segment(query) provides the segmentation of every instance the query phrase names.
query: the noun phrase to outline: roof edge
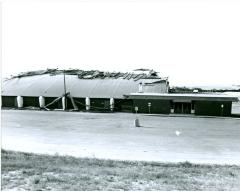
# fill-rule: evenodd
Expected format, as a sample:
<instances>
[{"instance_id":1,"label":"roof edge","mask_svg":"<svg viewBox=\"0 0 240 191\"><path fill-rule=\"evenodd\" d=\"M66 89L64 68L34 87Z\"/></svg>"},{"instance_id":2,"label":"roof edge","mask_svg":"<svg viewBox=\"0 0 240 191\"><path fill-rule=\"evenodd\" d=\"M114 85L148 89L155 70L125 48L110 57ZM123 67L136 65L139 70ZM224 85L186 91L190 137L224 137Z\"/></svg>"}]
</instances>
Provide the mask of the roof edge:
<instances>
[{"instance_id":1,"label":"roof edge","mask_svg":"<svg viewBox=\"0 0 240 191\"><path fill-rule=\"evenodd\" d=\"M170 100L176 99L180 99L196 100L205 100L223 101L227 101L238 102L239 100L239 98L235 96L223 95L205 94L178 94L160 93L132 93L128 95L125 95L126 98L131 99L150 99L148 98L155 99L163 99L167 100L172 99Z\"/></svg>"}]
</instances>

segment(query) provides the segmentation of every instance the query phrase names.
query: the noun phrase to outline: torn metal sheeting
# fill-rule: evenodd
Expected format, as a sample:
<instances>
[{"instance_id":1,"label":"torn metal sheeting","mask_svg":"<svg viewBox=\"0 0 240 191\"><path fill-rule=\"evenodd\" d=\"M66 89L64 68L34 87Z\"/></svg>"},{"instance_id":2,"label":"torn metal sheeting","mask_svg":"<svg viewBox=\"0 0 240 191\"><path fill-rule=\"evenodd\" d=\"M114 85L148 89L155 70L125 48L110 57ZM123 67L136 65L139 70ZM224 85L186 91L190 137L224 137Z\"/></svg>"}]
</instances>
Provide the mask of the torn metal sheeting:
<instances>
[{"instance_id":1,"label":"torn metal sheeting","mask_svg":"<svg viewBox=\"0 0 240 191\"><path fill-rule=\"evenodd\" d=\"M42 75L47 74L52 75L50 76L59 75L64 73L67 75L77 75L79 79L93 79L98 78L102 79L107 78L114 78L116 79L121 78L130 80L131 79L137 80L144 79L161 79L161 78L156 71L148 69L138 69L133 71L140 71L143 73L134 73L112 72L106 72L95 70L83 71L85 70L75 69L62 70L56 69L47 69L45 70L31 71L20 73L19 75L13 76L12 75L11 79L16 78L20 78L30 76ZM147 74L146 75L146 70L149 73Z\"/></svg>"}]
</instances>

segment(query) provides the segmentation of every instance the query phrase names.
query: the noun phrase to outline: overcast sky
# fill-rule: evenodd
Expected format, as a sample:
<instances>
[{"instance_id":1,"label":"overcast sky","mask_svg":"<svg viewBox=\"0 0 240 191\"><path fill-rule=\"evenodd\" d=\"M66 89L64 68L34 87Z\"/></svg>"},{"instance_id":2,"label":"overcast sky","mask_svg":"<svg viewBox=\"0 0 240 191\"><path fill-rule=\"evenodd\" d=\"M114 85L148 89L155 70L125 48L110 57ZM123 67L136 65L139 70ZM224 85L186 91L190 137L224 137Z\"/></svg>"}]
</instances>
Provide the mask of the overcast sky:
<instances>
[{"instance_id":1,"label":"overcast sky","mask_svg":"<svg viewBox=\"0 0 240 191\"><path fill-rule=\"evenodd\" d=\"M3 77L25 71L52 68L63 68L96 69L110 71L130 71L137 68L149 68L160 72L161 76L169 76L170 85L223 85L240 84L240 1L227 0L217 1L210 0L196 1L153 0L129 1L76 1L72 0L60 1L51 0L33 1L9 0L2 3L2 50L2 70Z\"/></svg>"}]
</instances>

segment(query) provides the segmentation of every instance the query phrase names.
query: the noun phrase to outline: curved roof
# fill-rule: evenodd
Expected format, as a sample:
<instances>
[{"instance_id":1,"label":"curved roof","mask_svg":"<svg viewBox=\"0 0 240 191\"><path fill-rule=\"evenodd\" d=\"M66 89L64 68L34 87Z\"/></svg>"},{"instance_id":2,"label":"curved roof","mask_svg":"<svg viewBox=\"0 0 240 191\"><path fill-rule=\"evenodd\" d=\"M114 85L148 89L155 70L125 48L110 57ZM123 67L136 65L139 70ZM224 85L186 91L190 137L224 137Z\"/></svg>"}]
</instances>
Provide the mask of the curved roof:
<instances>
[{"instance_id":1,"label":"curved roof","mask_svg":"<svg viewBox=\"0 0 240 191\"><path fill-rule=\"evenodd\" d=\"M159 93L166 93L168 90L167 80L159 78L151 79L140 79L137 81L132 78L131 79L117 78L107 78L81 79L76 75L71 75L65 74L66 82L66 88L67 92L70 92L71 96L76 97L104 98L123 98L123 96L128 94L138 92L138 87L140 82L144 83L143 90L144 92ZM59 97L63 95L64 91L64 85L63 80L64 78L62 74L53 75L49 74L43 74L41 75L25 76L23 77L10 79L3 82L2 91L2 96L32 96Z\"/></svg>"}]
</instances>

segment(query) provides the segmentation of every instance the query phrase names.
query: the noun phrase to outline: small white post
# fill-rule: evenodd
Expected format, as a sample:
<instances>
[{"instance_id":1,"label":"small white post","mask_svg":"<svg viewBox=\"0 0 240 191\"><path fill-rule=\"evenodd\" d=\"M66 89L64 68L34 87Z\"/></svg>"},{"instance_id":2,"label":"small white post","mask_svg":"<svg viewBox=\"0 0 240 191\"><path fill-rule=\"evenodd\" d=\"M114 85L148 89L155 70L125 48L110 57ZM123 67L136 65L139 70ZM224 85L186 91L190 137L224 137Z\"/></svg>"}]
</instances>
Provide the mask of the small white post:
<instances>
[{"instance_id":1,"label":"small white post","mask_svg":"<svg viewBox=\"0 0 240 191\"><path fill-rule=\"evenodd\" d=\"M90 110L90 98L88 97L86 97L85 102L87 112L88 111Z\"/></svg>"},{"instance_id":2,"label":"small white post","mask_svg":"<svg viewBox=\"0 0 240 191\"><path fill-rule=\"evenodd\" d=\"M151 102L148 103L149 115L151 112Z\"/></svg>"},{"instance_id":3,"label":"small white post","mask_svg":"<svg viewBox=\"0 0 240 191\"><path fill-rule=\"evenodd\" d=\"M23 97L21 96L17 96L17 106L18 108L22 108L23 106Z\"/></svg>"},{"instance_id":4,"label":"small white post","mask_svg":"<svg viewBox=\"0 0 240 191\"><path fill-rule=\"evenodd\" d=\"M137 116L138 108L139 107L135 106L136 118L134 121L134 126L136 127L140 127L140 123L138 117Z\"/></svg>"},{"instance_id":5,"label":"small white post","mask_svg":"<svg viewBox=\"0 0 240 191\"><path fill-rule=\"evenodd\" d=\"M221 107L221 116L223 116L224 104L222 104Z\"/></svg>"}]
</instances>

